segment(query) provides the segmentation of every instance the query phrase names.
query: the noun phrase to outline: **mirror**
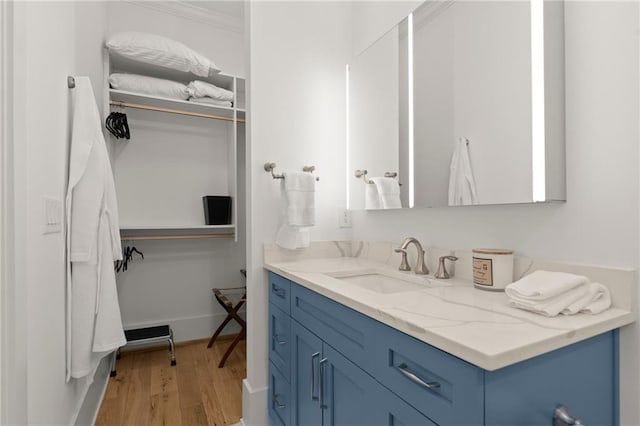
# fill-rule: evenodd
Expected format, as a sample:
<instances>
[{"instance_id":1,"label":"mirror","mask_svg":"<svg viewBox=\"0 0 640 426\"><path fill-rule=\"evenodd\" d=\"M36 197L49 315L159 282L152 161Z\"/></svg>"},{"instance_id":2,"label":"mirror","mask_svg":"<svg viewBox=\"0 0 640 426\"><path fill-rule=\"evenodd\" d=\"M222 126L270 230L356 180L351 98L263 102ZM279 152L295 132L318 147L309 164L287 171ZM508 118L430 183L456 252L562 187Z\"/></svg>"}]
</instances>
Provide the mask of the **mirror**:
<instances>
[{"instance_id":1,"label":"mirror","mask_svg":"<svg viewBox=\"0 0 640 426\"><path fill-rule=\"evenodd\" d=\"M349 67L348 207L352 209L383 208L368 203L372 185L384 196L385 189L355 176L356 170L367 171L366 180L387 183L390 179L370 179L384 176L385 172L398 173L400 207L438 207L473 204L500 204L546 202L565 199L564 144L564 75L563 2L533 0L529 2L457 1L426 1L408 17L353 60Z\"/></svg>"},{"instance_id":2,"label":"mirror","mask_svg":"<svg viewBox=\"0 0 640 426\"><path fill-rule=\"evenodd\" d=\"M378 188L371 182L385 176L399 182L401 178L398 171L406 169L407 163L408 121L408 20L405 19L357 57L347 68L348 93L349 153L347 164L349 172L349 209L374 209L383 208L382 202L374 191ZM408 185L397 185L398 192L389 203L397 208L408 206Z\"/></svg>"}]
</instances>

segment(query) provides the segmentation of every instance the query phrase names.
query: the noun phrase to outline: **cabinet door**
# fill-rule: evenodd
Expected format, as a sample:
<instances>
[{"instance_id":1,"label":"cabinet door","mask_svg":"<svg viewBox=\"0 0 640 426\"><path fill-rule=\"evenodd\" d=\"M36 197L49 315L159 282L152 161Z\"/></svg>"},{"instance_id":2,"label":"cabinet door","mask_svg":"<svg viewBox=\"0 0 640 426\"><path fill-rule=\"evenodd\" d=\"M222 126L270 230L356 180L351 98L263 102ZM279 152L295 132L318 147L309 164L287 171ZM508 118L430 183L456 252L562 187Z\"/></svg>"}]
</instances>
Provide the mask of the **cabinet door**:
<instances>
[{"instance_id":1,"label":"cabinet door","mask_svg":"<svg viewBox=\"0 0 640 426\"><path fill-rule=\"evenodd\" d=\"M319 376L320 361L322 356L322 342L319 338L295 321L292 321L292 358L293 362L291 379L293 400L292 425L303 426L320 426L322 422L322 410L320 409L319 394L320 387Z\"/></svg>"},{"instance_id":2,"label":"cabinet door","mask_svg":"<svg viewBox=\"0 0 640 426\"><path fill-rule=\"evenodd\" d=\"M376 404L376 389L382 386L370 376L326 343L323 348L323 357L320 363L320 382L321 402L323 410L323 426L337 426L341 425L358 426L370 426L374 424L375 416L373 408Z\"/></svg>"}]
</instances>

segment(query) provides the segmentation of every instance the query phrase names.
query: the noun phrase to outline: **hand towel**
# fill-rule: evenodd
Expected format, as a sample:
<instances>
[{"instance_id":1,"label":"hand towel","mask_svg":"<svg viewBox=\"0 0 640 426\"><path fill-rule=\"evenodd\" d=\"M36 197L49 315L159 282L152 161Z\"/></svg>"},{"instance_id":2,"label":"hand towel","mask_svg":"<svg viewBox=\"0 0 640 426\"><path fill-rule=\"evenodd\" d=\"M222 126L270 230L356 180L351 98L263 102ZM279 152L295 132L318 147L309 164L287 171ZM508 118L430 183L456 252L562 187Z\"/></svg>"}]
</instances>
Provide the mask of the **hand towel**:
<instances>
[{"instance_id":1,"label":"hand towel","mask_svg":"<svg viewBox=\"0 0 640 426\"><path fill-rule=\"evenodd\" d=\"M475 181L472 170L466 139L459 138L454 149L450 165L449 191L448 200L449 205L453 206L460 205L469 205L478 203L478 197L476 189Z\"/></svg>"},{"instance_id":2,"label":"hand towel","mask_svg":"<svg viewBox=\"0 0 640 426\"><path fill-rule=\"evenodd\" d=\"M365 209L370 210L377 209L381 208L380 202L380 198L378 194L378 190L376 184L365 184Z\"/></svg>"},{"instance_id":3,"label":"hand towel","mask_svg":"<svg viewBox=\"0 0 640 426\"><path fill-rule=\"evenodd\" d=\"M372 177L371 179L377 190L380 203L380 208L385 209L401 208L402 207L400 199L400 190L398 182L394 178L382 177Z\"/></svg>"},{"instance_id":4,"label":"hand towel","mask_svg":"<svg viewBox=\"0 0 640 426\"><path fill-rule=\"evenodd\" d=\"M509 285L505 288L505 292L510 298L520 300L530 300L532 301L548 299L559 295L589 281L587 277L567 273L538 270Z\"/></svg>"},{"instance_id":5,"label":"hand towel","mask_svg":"<svg viewBox=\"0 0 640 426\"><path fill-rule=\"evenodd\" d=\"M588 283L588 289L585 295L571 304L561 311L562 314L567 315L572 315L581 312L593 314L599 313L607 309L611 306L611 297L609 289L605 286L599 283Z\"/></svg>"},{"instance_id":6,"label":"hand towel","mask_svg":"<svg viewBox=\"0 0 640 426\"><path fill-rule=\"evenodd\" d=\"M315 178L312 174L304 172L283 172L284 180L282 184L283 193L282 224L276 236L276 244L284 248L291 249L308 247L310 243L308 228L315 224Z\"/></svg>"},{"instance_id":7,"label":"hand towel","mask_svg":"<svg viewBox=\"0 0 640 426\"><path fill-rule=\"evenodd\" d=\"M219 100L228 101L233 101L233 92L203 81L195 80L188 84L187 87L190 97L200 98L203 97L208 97Z\"/></svg>"},{"instance_id":8,"label":"hand towel","mask_svg":"<svg viewBox=\"0 0 640 426\"><path fill-rule=\"evenodd\" d=\"M558 295L545 299L540 300L524 299L517 299L511 298L509 301L510 306L530 311L551 317L555 317L564 310L583 298L589 293L589 286L586 282Z\"/></svg>"}]
</instances>

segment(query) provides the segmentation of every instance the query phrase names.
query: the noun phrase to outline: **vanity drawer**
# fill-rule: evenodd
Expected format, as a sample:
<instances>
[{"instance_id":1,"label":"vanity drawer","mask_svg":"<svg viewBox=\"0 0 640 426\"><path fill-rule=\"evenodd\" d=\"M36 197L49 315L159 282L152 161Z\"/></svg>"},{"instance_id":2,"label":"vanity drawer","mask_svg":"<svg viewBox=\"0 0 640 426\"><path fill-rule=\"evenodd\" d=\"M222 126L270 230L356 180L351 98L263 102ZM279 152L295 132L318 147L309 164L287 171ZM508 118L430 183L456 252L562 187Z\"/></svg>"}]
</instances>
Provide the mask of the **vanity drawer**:
<instances>
[{"instance_id":1,"label":"vanity drawer","mask_svg":"<svg viewBox=\"0 0 640 426\"><path fill-rule=\"evenodd\" d=\"M376 321L326 297L293 283L291 288L292 292L291 316L301 324L330 345L355 364L367 372L372 372L374 362L373 355L375 348L375 341Z\"/></svg>"},{"instance_id":2,"label":"vanity drawer","mask_svg":"<svg viewBox=\"0 0 640 426\"><path fill-rule=\"evenodd\" d=\"M475 425L484 415L484 374L483 370L403 333L379 323L377 335L377 343L375 361L375 377L384 385L436 423L444 425Z\"/></svg>"},{"instance_id":3,"label":"vanity drawer","mask_svg":"<svg viewBox=\"0 0 640 426\"><path fill-rule=\"evenodd\" d=\"M272 272L269 272L269 302L275 305L288 314L290 313L290 304L291 282L288 280Z\"/></svg>"},{"instance_id":4,"label":"vanity drawer","mask_svg":"<svg viewBox=\"0 0 640 426\"><path fill-rule=\"evenodd\" d=\"M268 404L269 426L288 426L290 423L291 409L291 387L279 371L271 362L269 365L269 379Z\"/></svg>"},{"instance_id":5,"label":"vanity drawer","mask_svg":"<svg viewBox=\"0 0 640 426\"><path fill-rule=\"evenodd\" d=\"M273 304L270 304L269 315L269 359L283 375L287 381L290 381L290 377L291 337L291 320L290 316Z\"/></svg>"}]
</instances>

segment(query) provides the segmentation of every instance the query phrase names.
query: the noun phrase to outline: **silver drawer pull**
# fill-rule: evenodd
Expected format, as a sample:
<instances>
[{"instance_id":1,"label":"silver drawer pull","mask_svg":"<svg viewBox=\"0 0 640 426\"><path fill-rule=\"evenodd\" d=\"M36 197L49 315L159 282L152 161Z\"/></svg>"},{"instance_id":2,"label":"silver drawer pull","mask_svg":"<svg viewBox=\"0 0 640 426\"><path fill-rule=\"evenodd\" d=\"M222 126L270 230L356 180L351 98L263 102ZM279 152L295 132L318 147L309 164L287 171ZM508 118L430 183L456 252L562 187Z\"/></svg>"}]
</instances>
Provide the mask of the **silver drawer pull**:
<instances>
[{"instance_id":1,"label":"silver drawer pull","mask_svg":"<svg viewBox=\"0 0 640 426\"><path fill-rule=\"evenodd\" d=\"M282 409L286 408L286 404L281 403L279 400L279 395L278 395L274 393L273 396L273 401L275 405L276 408L281 409Z\"/></svg>"},{"instance_id":2,"label":"silver drawer pull","mask_svg":"<svg viewBox=\"0 0 640 426\"><path fill-rule=\"evenodd\" d=\"M273 335L273 341L279 345L283 345L287 343L287 341L280 335L277 334Z\"/></svg>"},{"instance_id":3,"label":"silver drawer pull","mask_svg":"<svg viewBox=\"0 0 640 426\"><path fill-rule=\"evenodd\" d=\"M316 389L315 380L316 375L315 372L314 364L315 359L319 357L320 353L319 352L315 352L311 357L311 364L310 385L310 392L311 396L310 396L312 401L316 401L320 398L319 397L315 395L315 387Z\"/></svg>"},{"instance_id":4,"label":"silver drawer pull","mask_svg":"<svg viewBox=\"0 0 640 426\"><path fill-rule=\"evenodd\" d=\"M286 290L284 289L279 288L274 284L272 284L272 290L275 295L281 298L285 298L286 296Z\"/></svg>"},{"instance_id":5,"label":"silver drawer pull","mask_svg":"<svg viewBox=\"0 0 640 426\"><path fill-rule=\"evenodd\" d=\"M566 406L562 405L558 405L554 411L554 426L583 426L583 424L579 418L574 417L570 415Z\"/></svg>"},{"instance_id":6,"label":"silver drawer pull","mask_svg":"<svg viewBox=\"0 0 640 426\"><path fill-rule=\"evenodd\" d=\"M396 367L403 375L412 381L426 388L431 390L440 388L440 382L426 382L419 377L415 374L408 370L408 366L404 363L403 363Z\"/></svg>"}]
</instances>

